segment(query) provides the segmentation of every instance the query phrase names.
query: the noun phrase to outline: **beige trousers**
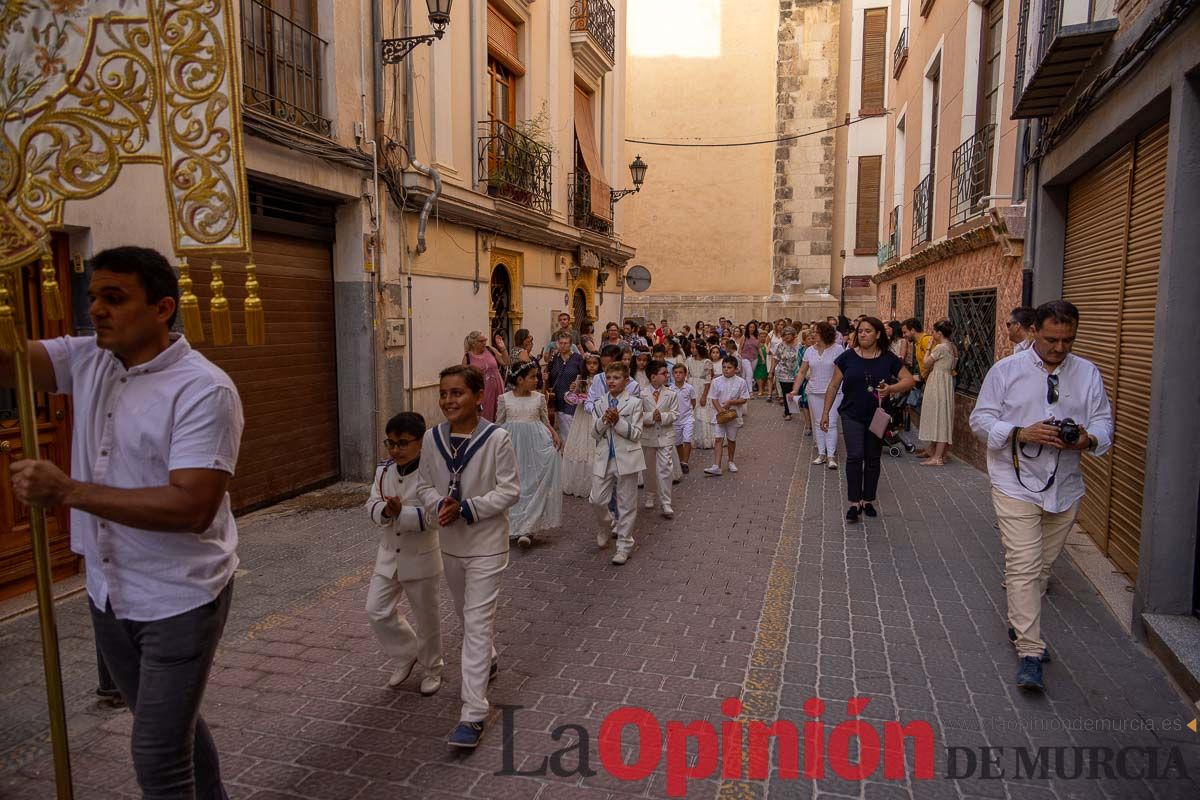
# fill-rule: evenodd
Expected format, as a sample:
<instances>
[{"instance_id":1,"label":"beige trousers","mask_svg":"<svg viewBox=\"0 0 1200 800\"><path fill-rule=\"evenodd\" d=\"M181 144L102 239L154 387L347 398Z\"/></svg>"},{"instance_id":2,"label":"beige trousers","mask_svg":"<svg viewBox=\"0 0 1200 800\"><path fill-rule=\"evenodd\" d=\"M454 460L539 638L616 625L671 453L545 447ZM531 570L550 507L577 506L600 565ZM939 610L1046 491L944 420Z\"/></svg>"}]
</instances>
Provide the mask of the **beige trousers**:
<instances>
[{"instance_id":1,"label":"beige trousers","mask_svg":"<svg viewBox=\"0 0 1200 800\"><path fill-rule=\"evenodd\" d=\"M644 457L647 465L645 486L650 498L658 503L662 509L672 509L672 492L674 476L674 466L673 459L674 445L664 447L643 447Z\"/></svg>"},{"instance_id":2,"label":"beige trousers","mask_svg":"<svg viewBox=\"0 0 1200 800\"><path fill-rule=\"evenodd\" d=\"M1005 573L1009 624L1016 632L1016 649L1020 657L1039 657L1046 648L1040 629L1041 601L1047 585L1053 563L1059 556L1078 513L1079 501L1066 511L1055 513L1047 512L1035 504L1015 499L993 489L992 497L1005 554Z\"/></svg>"},{"instance_id":3,"label":"beige trousers","mask_svg":"<svg viewBox=\"0 0 1200 800\"><path fill-rule=\"evenodd\" d=\"M462 705L460 720L477 722L486 719L489 709L487 694L490 667L497 654L494 644L495 617L502 574L508 563L508 553L498 555L460 558L444 554L444 571L447 584L454 602L455 611L463 625L463 636L461 657L462 685L461 693Z\"/></svg>"},{"instance_id":4,"label":"beige trousers","mask_svg":"<svg viewBox=\"0 0 1200 800\"><path fill-rule=\"evenodd\" d=\"M402 581L375 573L371 577L366 604L366 609L371 627L385 654L396 661L397 668L416 658L427 675L437 676L441 674L443 666L439 618L439 575L416 580ZM399 600L406 593L417 626L415 631L398 609Z\"/></svg>"},{"instance_id":5,"label":"beige trousers","mask_svg":"<svg viewBox=\"0 0 1200 800\"><path fill-rule=\"evenodd\" d=\"M620 475L616 472L616 459L609 459L604 477L594 475L589 501L596 511L597 517L604 526L613 526L617 536L617 551L629 555L634 548L635 543L632 532L636 522L638 494L638 474ZM617 506L617 519L614 526L608 506L615 491Z\"/></svg>"}]
</instances>

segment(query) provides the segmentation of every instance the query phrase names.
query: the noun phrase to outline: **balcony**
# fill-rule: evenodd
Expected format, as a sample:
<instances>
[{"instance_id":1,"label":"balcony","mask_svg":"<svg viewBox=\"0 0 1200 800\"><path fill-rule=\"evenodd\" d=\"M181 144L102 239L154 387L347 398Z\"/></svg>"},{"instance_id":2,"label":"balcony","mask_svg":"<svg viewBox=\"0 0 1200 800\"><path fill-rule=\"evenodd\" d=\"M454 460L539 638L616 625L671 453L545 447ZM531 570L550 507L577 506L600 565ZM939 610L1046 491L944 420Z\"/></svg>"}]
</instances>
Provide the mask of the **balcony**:
<instances>
[{"instance_id":1,"label":"balcony","mask_svg":"<svg viewBox=\"0 0 1200 800\"><path fill-rule=\"evenodd\" d=\"M552 153L550 148L501 121L490 120L480 124L481 132L478 141L478 157L481 180L486 183L488 195L523 206L547 215L551 214L551 193Z\"/></svg>"},{"instance_id":2,"label":"balcony","mask_svg":"<svg viewBox=\"0 0 1200 800\"><path fill-rule=\"evenodd\" d=\"M899 220L902 206L896 205L889 214L888 238L879 244L879 251L877 260L880 267L896 258L900 251L900 241Z\"/></svg>"},{"instance_id":3,"label":"balcony","mask_svg":"<svg viewBox=\"0 0 1200 800\"><path fill-rule=\"evenodd\" d=\"M933 204L934 176L931 171L914 189L913 198L912 247L916 247L929 242L931 238Z\"/></svg>"},{"instance_id":4,"label":"balcony","mask_svg":"<svg viewBox=\"0 0 1200 800\"><path fill-rule=\"evenodd\" d=\"M582 75L594 82L599 82L615 65L616 13L609 0L573 0L571 7L571 43L576 62Z\"/></svg>"},{"instance_id":5,"label":"balcony","mask_svg":"<svg viewBox=\"0 0 1200 800\"><path fill-rule=\"evenodd\" d=\"M1113 0L1041 0L1040 15L1030 5L1036 0L1022 0L1014 88L1013 118L1032 118L1054 116L1094 56L1104 48L1117 30L1118 22L1114 15Z\"/></svg>"},{"instance_id":6,"label":"balcony","mask_svg":"<svg viewBox=\"0 0 1200 800\"><path fill-rule=\"evenodd\" d=\"M327 42L258 0L241 0L241 28L244 107L325 137L332 135L331 120L322 114L322 72Z\"/></svg>"},{"instance_id":7,"label":"balcony","mask_svg":"<svg viewBox=\"0 0 1200 800\"><path fill-rule=\"evenodd\" d=\"M612 206L610 201L607 218L593 213L592 200L592 178L588 172L581 170L570 176L569 212L572 225L576 227L607 235L612 233Z\"/></svg>"},{"instance_id":8,"label":"balcony","mask_svg":"<svg viewBox=\"0 0 1200 800\"><path fill-rule=\"evenodd\" d=\"M907 61L909 48L908 45L908 29L906 26L900 33L896 46L893 53L893 79L898 77Z\"/></svg>"},{"instance_id":9,"label":"balcony","mask_svg":"<svg viewBox=\"0 0 1200 800\"><path fill-rule=\"evenodd\" d=\"M950 228L959 225L976 216L986 212L989 202L983 199L990 194L995 124L988 124L953 151L950 195Z\"/></svg>"}]
</instances>

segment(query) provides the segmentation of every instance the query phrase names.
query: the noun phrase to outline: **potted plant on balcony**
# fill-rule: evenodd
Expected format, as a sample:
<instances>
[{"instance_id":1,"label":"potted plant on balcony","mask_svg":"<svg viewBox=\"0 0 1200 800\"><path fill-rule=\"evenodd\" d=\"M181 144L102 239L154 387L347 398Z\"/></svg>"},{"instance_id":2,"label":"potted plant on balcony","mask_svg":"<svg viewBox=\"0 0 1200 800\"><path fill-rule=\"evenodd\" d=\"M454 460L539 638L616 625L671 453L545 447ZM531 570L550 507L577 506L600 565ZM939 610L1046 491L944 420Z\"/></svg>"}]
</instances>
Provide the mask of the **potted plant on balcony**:
<instances>
[{"instance_id":1,"label":"potted plant on balcony","mask_svg":"<svg viewBox=\"0 0 1200 800\"><path fill-rule=\"evenodd\" d=\"M555 151L549 119L548 104L543 102L541 110L529 119L517 122L513 129L517 135L508 139L498 134L493 141L487 180L490 195L503 197L513 202L530 207L534 206L537 195L539 160L536 149L542 149L552 158Z\"/></svg>"}]
</instances>

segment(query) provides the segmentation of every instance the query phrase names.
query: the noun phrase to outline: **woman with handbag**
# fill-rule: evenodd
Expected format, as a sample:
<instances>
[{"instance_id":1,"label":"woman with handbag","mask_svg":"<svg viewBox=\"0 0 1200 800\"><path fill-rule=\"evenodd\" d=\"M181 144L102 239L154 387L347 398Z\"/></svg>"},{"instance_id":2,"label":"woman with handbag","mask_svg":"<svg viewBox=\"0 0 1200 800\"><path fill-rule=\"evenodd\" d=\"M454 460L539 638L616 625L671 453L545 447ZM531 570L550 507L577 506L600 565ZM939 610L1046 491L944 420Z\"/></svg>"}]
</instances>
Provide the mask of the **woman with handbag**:
<instances>
[{"instance_id":1,"label":"woman with handbag","mask_svg":"<svg viewBox=\"0 0 1200 800\"><path fill-rule=\"evenodd\" d=\"M849 507L845 517L848 522L856 522L862 514L871 517L878 516L874 505L881 469L882 438L890 417L881 406L889 397L909 391L914 383L911 374L896 355L889 351L886 329L881 321L874 317L867 317L859 323L855 337L856 347L847 350L834 360L834 372L825 393L825 400L820 422L821 431L828 431L830 414L835 397L841 392L843 396L838 408L846 445L846 470Z\"/></svg>"}]
</instances>

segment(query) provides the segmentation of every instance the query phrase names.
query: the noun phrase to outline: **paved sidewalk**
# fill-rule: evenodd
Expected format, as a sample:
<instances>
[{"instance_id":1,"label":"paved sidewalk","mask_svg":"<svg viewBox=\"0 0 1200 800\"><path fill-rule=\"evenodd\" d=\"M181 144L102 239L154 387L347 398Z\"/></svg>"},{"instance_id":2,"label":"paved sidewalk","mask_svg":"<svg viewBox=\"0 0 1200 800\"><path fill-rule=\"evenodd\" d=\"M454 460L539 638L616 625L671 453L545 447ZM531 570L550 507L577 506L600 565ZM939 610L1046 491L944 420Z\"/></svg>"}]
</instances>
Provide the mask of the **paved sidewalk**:
<instances>
[{"instance_id":1,"label":"paved sidewalk","mask_svg":"<svg viewBox=\"0 0 1200 800\"><path fill-rule=\"evenodd\" d=\"M1046 667L1047 695L1026 697L1011 687L1016 658L1005 637L1001 564L984 475L962 464L932 470L885 456L880 519L845 527L841 473L814 467L798 420L785 424L774 408L755 400L739 451L740 474L703 479L708 452L693 455L693 473L678 487L672 523L642 510L635 535L641 545L627 566L615 569L594 545L592 516L583 502L567 498L563 529L546 534L529 552L514 551L499 612L500 675L490 692L493 703L520 706L511 743L512 766L528 772L579 734L552 741L549 731L570 723L589 733L591 777L496 776L505 765L505 734L497 714L476 754L449 753L443 739L458 719L460 629L443 591L443 626L448 680L437 697L420 698L415 678L396 692L383 687L393 665L378 652L363 611L376 534L358 509L340 509L342 497L310 498L242 522L242 568L204 709L222 753L224 775L233 798L533 798L547 800L666 796L665 764L640 781L620 781L605 773L596 752L601 720L620 706L639 706L666 720L726 722L721 700L742 697L745 719L809 721L804 701L820 696L830 742L852 696L871 699L860 717L881 732L885 721L926 720L935 734L935 780L884 780L881 768L864 782L839 779L827 758L824 779L756 782L713 777L689 782L687 797L1194 798L1200 795L1200 737L1183 727L1196 712L1180 698L1156 661L1126 635L1085 579L1065 560L1058 565L1045 619L1055 661ZM77 798L138 797L128 754L129 714L95 707L94 655L85 599L78 595L59 605ZM0 798L52 798L36 620L25 616L0 626ZM1154 747L1164 763L1174 747L1192 779L1082 779L1011 780L1018 747ZM947 748L956 748L961 769L966 748L1008 747L997 759L1009 778L947 780ZM1069 771L1076 750L1062 750Z\"/></svg>"}]
</instances>

